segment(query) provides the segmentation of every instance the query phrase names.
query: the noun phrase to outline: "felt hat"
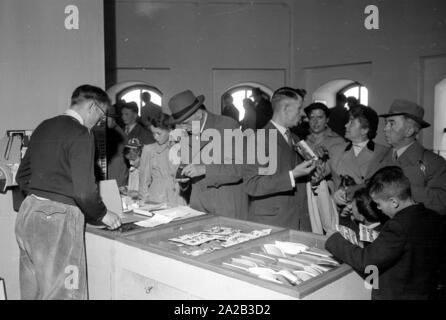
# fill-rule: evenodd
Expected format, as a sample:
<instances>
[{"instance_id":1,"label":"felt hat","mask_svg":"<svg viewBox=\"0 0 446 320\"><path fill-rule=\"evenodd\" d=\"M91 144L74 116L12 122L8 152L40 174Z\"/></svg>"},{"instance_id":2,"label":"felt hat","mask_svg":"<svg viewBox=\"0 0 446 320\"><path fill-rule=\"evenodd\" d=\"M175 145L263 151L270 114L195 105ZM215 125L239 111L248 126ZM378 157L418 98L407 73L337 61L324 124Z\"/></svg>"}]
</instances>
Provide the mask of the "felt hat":
<instances>
[{"instance_id":1,"label":"felt hat","mask_svg":"<svg viewBox=\"0 0 446 320\"><path fill-rule=\"evenodd\" d=\"M379 116L384 118L394 116L403 115L419 123L422 128L426 128L431 125L423 120L424 114L424 109L420 106L413 102L405 100L397 99L392 104L387 114L383 114Z\"/></svg>"},{"instance_id":2,"label":"felt hat","mask_svg":"<svg viewBox=\"0 0 446 320\"><path fill-rule=\"evenodd\" d=\"M204 95L195 96L191 90L186 90L175 95L169 100L168 105L173 119L172 123L175 124L180 123L189 117L198 110L203 103L205 99Z\"/></svg>"}]
</instances>

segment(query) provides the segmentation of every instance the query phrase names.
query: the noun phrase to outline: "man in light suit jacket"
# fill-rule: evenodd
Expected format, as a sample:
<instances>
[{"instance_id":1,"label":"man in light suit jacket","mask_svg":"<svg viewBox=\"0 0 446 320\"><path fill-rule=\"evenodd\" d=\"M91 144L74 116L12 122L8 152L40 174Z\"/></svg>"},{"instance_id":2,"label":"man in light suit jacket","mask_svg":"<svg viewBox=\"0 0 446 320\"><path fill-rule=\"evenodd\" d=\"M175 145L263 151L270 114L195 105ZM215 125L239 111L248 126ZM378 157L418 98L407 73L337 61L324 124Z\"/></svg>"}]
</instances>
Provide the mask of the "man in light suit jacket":
<instances>
[{"instance_id":1,"label":"man in light suit jacket","mask_svg":"<svg viewBox=\"0 0 446 320\"><path fill-rule=\"evenodd\" d=\"M266 137L266 154L277 157L277 170L272 174L261 174L260 165L252 164L245 165L243 174L245 190L248 194L250 200L248 218L249 220L272 225L306 231L311 231L311 227L308 208L305 179L316 167L313 161L305 161L292 149L293 142L298 140L297 136L289 132L289 128L297 125L301 116L304 91L285 87L276 90L271 100L274 112L272 120L268 122L264 128ZM273 142L277 147L276 155L268 154L269 139L276 138ZM256 135L260 134L259 130Z\"/></svg>"},{"instance_id":2,"label":"man in light suit jacket","mask_svg":"<svg viewBox=\"0 0 446 320\"><path fill-rule=\"evenodd\" d=\"M180 179L180 183L189 183L192 187L189 206L200 211L233 218L246 219L247 215L247 195L243 192L241 164L236 164L235 159L229 159L230 164L224 164L224 142L221 138L221 164L209 164L202 161L203 154L207 154L204 149L213 138L205 136L206 130L210 129L224 138L224 129L238 129L239 125L235 120L226 116L217 115L207 111L203 103L205 99L203 95L196 97L189 89L175 95L170 99L168 104L177 128L183 129L189 133L188 140L190 159L181 172L185 179ZM198 139L199 150L194 150L194 144L193 139ZM193 124L199 124L199 133L193 131ZM234 157L235 152L231 152Z\"/></svg>"}]
</instances>

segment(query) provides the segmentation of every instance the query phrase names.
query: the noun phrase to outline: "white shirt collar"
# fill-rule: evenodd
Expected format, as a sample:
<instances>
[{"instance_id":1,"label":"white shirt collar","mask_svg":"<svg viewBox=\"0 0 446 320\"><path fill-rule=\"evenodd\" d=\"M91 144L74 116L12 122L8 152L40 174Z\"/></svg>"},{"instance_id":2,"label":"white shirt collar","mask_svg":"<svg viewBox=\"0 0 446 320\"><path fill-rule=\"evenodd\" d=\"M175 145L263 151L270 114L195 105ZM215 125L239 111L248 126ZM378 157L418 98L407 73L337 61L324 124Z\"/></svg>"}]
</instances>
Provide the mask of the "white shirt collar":
<instances>
[{"instance_id":1,"label":"white shirt collar","mask_svg":"<svg viewBox=\"0 0 446 320\"><path fill-rule=\"evenodd\" d=\"M203 131L208 118L208 113L206 112L204 112L204 120L200 129L200 133L204 132Z\"/></svg>"},{"instance_id":2,"label":"white shirt collar","mask_svg":"<svg viewBox=\"0 0 446 320\"><path fill-rule=\"evenodd\" d=\"M287 128L283 126L278 124L272 120L270 120L273 125L275 126L285 139L287 142L288 137L285 134L285 133L288 129Z\"/></svg>"},{"instance_id":3,"label":"white shirt collar","mask_svg":"<svg viewBox=\"0 0 446 320\"><path fill-rule=\"evenodd\" d=\"M84 125L84 121L82 117L81 117L79 113L72 109L69 109L65 111L64 114L65 115L69 116L79 121L81 125Z\"/></svg>"},{"instance_id":4,"label":"white shirt collar","mask_svg":"<svg viewBox=\"0 0 446 320\"><path fill-rule=\"evenodd\" d=\"M358 155L367 144L369 141L367 140L359 143L356 143L352 144L353 148L353 149L355 156L359 156Z\"/></svg>"}]
</instances>

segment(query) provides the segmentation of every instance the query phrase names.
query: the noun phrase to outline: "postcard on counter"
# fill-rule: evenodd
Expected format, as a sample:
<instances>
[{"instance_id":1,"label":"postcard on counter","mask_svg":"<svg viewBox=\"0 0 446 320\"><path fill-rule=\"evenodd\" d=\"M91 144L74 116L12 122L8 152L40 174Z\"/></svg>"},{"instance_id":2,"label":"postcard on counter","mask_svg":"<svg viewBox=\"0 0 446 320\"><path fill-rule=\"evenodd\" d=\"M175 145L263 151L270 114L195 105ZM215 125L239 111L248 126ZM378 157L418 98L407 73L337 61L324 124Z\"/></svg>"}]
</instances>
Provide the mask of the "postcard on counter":
<instances>
[{"instance_id":1,"label":"postcard on counter","mask_svg":"<svg viewBox=\"0 0 446 320\"><path fill-rule=\"evenodd\" d=\"M154 216L152 218L134 223L139 226L147 228L148 227L155 227L159 225L166 224L172 221L172 219L168 217L166 217L162 215L154 214Z\"/></svg>"},{"instance_id":2,"label":"postcard on counter","mask_svg":"<svg viewBox=\"0 0 446 320\"><path fill-rule=\"evenodd\" d=\"M208 242L219 239L219 236L215 235L211 235L199 232L198 233L188 234L184 235L174 238L169 239L169 240L191 246L197 246L202 244Z\"/></svg>"},{"instance_id":3,"label":"postcard on counter","mask_svg":"<svg viewBox=\"0 0 446 320\"><path fill-rule=\"evenodd\" d=\"M193 217L203 215L206 213L199 211L186 206L177 206L179 207L170 208L162 210L157 211L157 214L172 218L172 220Z\"/></svg>"}]
</instances>

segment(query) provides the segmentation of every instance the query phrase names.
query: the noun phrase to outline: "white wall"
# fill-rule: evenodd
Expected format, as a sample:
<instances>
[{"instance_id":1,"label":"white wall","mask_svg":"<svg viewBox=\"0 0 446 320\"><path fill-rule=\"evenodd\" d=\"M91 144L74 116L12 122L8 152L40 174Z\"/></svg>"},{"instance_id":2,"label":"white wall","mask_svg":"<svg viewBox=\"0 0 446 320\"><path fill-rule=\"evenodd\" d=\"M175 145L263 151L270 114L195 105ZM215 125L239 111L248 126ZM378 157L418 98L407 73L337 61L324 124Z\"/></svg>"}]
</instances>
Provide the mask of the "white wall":
<instances>
[{"instance_id":1,"label":"white wall","mask_svg":"<svg viewBox=\"0 0 446 320\"><path fill-rule=\"evenodd\" d=\"M243 82L259 82L253 76L260 77L275 89L284 84L308 89L310 97L319 87L332 80L345 79L362 82L368 87L370 104L380 113L386 112L394 98L404 98L423 104L423 86L422 62L425 57L446 54L446 0L409 1L405 0L342 0L331 1L321 0L306 0L260 1L242 0L194 1L186 0L170 1L116 0L116 64L118 81L131 80L141 80L159 84L159 89L165 93L165 100L180 90L189 88L198 94L204 94L212 110L220 112L220 91L235 80ZM380 17L380 30L366 30L364 9L370 4L378 6ZM433 147L432 128L426 130L423 139L427 147ZM426 104L426 121L433 122L433 104ZM379 141L384 142L380 129Z\"/></svg>"},{"instance_id":2,"label":"white wall","mask_svg":"<svg viewBox=\"0 0 446 320\"><path fill-rule=\"evenodd\" d=\"M164 94L163 107L167 109L167 102L170 97L183 90L190 89L197 95L204 94L206 98L205 104L211 110L219 114L221 91L239 82L246 82L255 79L261 80L265 85L276 88L289 82L291 66L292 46L292 9L286 2L268 1L260 3L249 1L126 1L116 0L116 74L118 82L134 80L140 80L156 85Z\"/></svg>"},{"instance_id":3,"label":"white wall","mask_svg":"<svg viewBox=\"0 0 446 320\"><path fill-rule=\"evenodd\" d=\"M103 5L102 0L1 0L0 5L0 95L1 99L0 134L3 135L7 129L33 129L44 119L61 113L68 108L71 94L75 87L85 82L104 87L104 60ZM12 196L9 191L7 194L0 194L0 276L6 279L8 299L19 299L18 274L18 250L14 234L15 213L12 208ZM80 30L66 30L64 26L66 5L75 5L79 8Z\"/></svg>"}]
</instances>

